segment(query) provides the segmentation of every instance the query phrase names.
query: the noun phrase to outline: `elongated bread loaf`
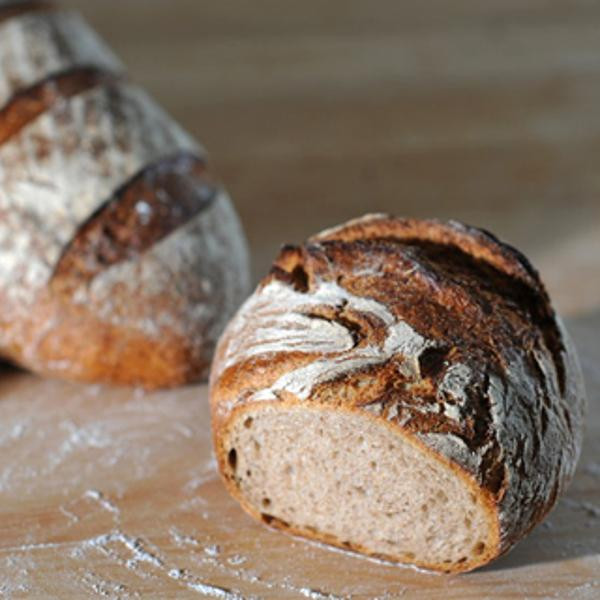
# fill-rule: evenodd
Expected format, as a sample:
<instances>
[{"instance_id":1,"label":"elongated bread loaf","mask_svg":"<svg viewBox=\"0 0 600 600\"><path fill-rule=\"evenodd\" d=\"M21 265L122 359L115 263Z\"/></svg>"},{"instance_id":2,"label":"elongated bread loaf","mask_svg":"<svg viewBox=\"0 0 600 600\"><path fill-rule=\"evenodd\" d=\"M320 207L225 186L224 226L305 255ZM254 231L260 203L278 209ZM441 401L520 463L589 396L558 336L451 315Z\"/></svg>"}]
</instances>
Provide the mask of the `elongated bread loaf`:
<instances>
[{"instance_id":1,"label":"elongated bread loaf","mask_svg":"<svg viewBox=\"0 0 600 600\"><path fill-rule=\"evenodd\" d=\"M205 151L140 89L126 80L122 65L78 16L35 1L0 5L0 300L0 353L36 372L83 380L142 385L148 387L169 386L205 377L217 337L247 291L249 270L244 234L225 191L213 181L207 169Z\"/></svg>"},{"instance_id":2,"label":"elongated bread loaf","mask_svg":"<svg viewBox=\"0 0 600 600\"><path fill-rule=\"evenodd\" d=\"M375 556L445 572L470 571L507 551L548 513L572 476L581 447L584 391L576 354L535 270L521 254L484 231L453 222L407 220L373 214L312 237L305 245L284 247L272 270L226 328L218 346L211 373L211 403L214 440L219 467L227 488L250 514L268 524L290 532Z\"/></svg>"}]
</instances>

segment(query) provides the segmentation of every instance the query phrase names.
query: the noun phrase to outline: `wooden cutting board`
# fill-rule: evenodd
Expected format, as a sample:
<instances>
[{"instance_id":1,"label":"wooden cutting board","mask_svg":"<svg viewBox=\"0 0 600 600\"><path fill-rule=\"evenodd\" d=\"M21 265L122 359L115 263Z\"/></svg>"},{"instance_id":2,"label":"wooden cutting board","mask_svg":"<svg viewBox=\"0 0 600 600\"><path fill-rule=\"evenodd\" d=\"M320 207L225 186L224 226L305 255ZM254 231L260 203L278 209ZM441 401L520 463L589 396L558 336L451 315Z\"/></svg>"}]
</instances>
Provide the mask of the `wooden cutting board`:
<instances>
[{"instance_id":1,"label":"wooden cutting board","mask_svg":"<svg viewBox=\"0 0 600 600\"><path fill-rule=\"evenodd\" d=\"M314 599L363 598L475 599L490 598L600 598L600 342L600 314L569 323L578 345L586 375L590 402L587 437L577 474L571 488L548 519L508 555L487 568L462 576L435 576L376 562L295 539L252 522L226 493L217 476L211 450L206 386L199 386L153 394L44 380L9 369L0 376L0 598L158 597L163 598L310 598Z\"/></svg>"},{"instance_id":2,"label":"wooden cutting board","mask_svg":"<svg viewBox=\"0 0 600 600\"><path fill-rule=\"evenodd\" d=\"M586 0L543 0L484 3L467 0L380 0L375 4L359 0L282 3L278 0L212 2L140 0L63 0L65 5L81 10L130 67L131 75L207 146L220 175L231 192L251 243L255 275L263 274L281 241L298 241L321 228L371 210L461 219L489 228L525 251L542 270L558 307L573 314L597 306L600 293L599 231L600 75L597 65L600 5ZM510 554L488 568L464 576L440 577L377 563L286 537L252 522L223 491L211 460L206 389L202 386L157 394L64 384L12 371L0 372L0 598L238 598L506 598L600 598L600 323L599 315L570 323L581 351L589 386L590 408L585 449L575 481L548 520Z\"/></svg>"}]
</instances>

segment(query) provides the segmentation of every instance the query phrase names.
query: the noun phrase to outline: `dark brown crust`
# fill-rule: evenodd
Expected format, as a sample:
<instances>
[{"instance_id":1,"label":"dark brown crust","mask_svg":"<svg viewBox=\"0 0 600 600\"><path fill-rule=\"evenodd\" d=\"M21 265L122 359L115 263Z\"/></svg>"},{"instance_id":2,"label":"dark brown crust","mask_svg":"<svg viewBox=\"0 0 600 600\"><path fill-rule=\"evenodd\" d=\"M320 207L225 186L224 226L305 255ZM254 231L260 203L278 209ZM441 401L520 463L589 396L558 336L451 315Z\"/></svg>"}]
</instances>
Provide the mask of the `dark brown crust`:
<instances>
[{"instance_id":1,"label":"dark brown crust","mask_svg":"<svg viewBox=\"0 0 600 600\"><path fill-rule=\"evenodd\" d=\"M417 331L438 340L444 353L467 364L489 364L500 375L511 360L510 349L516 347L532 352L536 348L545 347L553 354L562 388L565 384L561 336L556 327L553 310L538 275L521 254L488 234L471 227L427 221L382 218L353 226L314 237L303 247L284 246L270 274L260 285L265 285L274 278L308 292L317 278L336 282L354 295L371 297L390 307L394 313ZM480 378L472 385L471 413L466 415L458 431L455 423L440 415L424 414L418 409L422 403L438 403L435 394L436 374L432 372L430 389L405 389L392 361L369 369L377 374L376 380L393 382L392 387L372 387L360 394L365 404L386 403L386 398L396 401L401 395L406 405L414 402L416 410L398 414L397 420L409 419L404 426L411 431L443 433L455 433L473 450L492 444L484 458L482 484L501 498L503 492L505 472L500 460L500 451L491 428L486 369L474 369ZM348 378L327 383L316 390L316 395L336 396L343 388L357 385L363 374L355 373ZM349 275L364 258L380 264L384 276L354 278ZM372 323L364 333L357 329L354 333L376 341L380 324ZM544 381L542 376L531 361L532 376ZM274 380L281 371L274 367ZM245 370L242 362L235 368ZM397 374L387 378L386 371Z\"/></svg>"},{"instance_id":2,"label":"dark brown crust","mask_svg":"<svg viewBox=\"0 0 600 600\"><path fill-rule=\"evenodd\" d=\"M110 200L102 204L78 230L70 243L66 246L56 267L51 284L54 290L69 288L89 282L101 271L122 261L134 258L177 229L199 213L209 208L216 199L218 188L207 178L205 160L192 155L183 153L162 160L145 168L119 189Z\"/></svg>"},{"instance_id":3,"label":"dark brown crust","mask_svg":"<svg viewBox=\"0 0 600 600\"><path fill-rule=\"evenodd\" d=\"M25 0L21 1L16 0L12 1L8 1L0 4L0 23L25 14L35 12L44 12L54 10L56 9L56 5L54 2L48 1Z\"/></svg>"},{"instance_id":4,"label":"dark brown crust","mask_svg":"<svg viewBox=\"0 0 600 600\"><path fill-rule=\"evenodd\" d=\"M381 238L403 241L409 245L412 241L422 244L428 242L442 246L453 246L474 259L484 261L508 275L522 280L548 298L545 290L536 270L522 253L513 247L501 241L490 232L456 221L445 222L435 219L401 219L382 214L348 223L342 228L327 230L310 238L307 242L342 241L348 242Z\"/></svg>"},{"instance_id":5,"label":"dark brown crust","mask_svg":"<svg viewBox=\"0 0 600 600\"><path fill-rule=\"evenodd\" d=\"M472 451L489 445L481 467L482 484L500 499L507 483L500 448L494 434L487 390L490 369L500 376L511 362L511 348L525 348L528 353L544 347L553 353L562 388L564 381L561 337L556 327L553 311L544 288L536 273L520 255L488 235L469 227L387 218L383 225L371 223L335 234L313 237L302 249L285 248L269 276L285 281L297 279L300 270L310 292L310 282L317 279L336 282L353 294L374 299L389 307L400 318L422 335L435 338L446 353L452 352L454 360L470 365L487 367L473 369L479 379L472 383L470 409L457 429L456 423L442 415L418 410L426 403L437 404L435 375L429 389L416 390L404 387L392 361L370 369L377 371L377 380L391 382L392 387L362 393L363 402L373 404L402 399L405 406L396 418L407 430L422 433L452 433L462 439ZM356 372L349 376L317 387L313 400L324 394L330 397L341 394L342 389L357 385L363 375ZM350 274L362 263L380 263L383 275L354 277ZM378 326L374 324L364 336L376 340ZM290 256L302 257L289 273ZM531 360L532 376L543 379ZM400 233L397 237L390 234L397 227ZM420 230L423 238L415 237ZM476 245L483 239L482 248ZM416 409L407 408L412 403Z\"/></svg>"},{"instance_id":6,"label":"dark brown crust","mask_svg":"<svg viewBox=\"0 0 600 600\"><path fill-rule=\"evenodd\" d=\"M561 354L564 350L556 323L556 315L550 303L550 299L537 271L519 250L501 241L488 231L455 221L445 222L437 220L399 219L386 215L377 215L370 219L349 224L340 231L336 229L312 237L309 242L341 241L345 242L377 240L392 241L419 248L428 254L428 259L444 259L446 272L449 266L454 269L467 259L470 263L470 269L477 271L484 280L488 274L493 282L492 292L497 291L508 298L512 308L526 306L534 325L538 326L543 335L546 346L553 354L559 377L560 389L564 394L565 370ZM475 292L479 289L477 283L469 289ZM492 305L488 304L491 311Z\"/></svg>"},{"instance_id":7,"label":"dark brown crust","mask_svg":"<svg viewBox=\"0 0 600 600\"><path fill-rule=\"evenodd\" d=\"M546 409L554 411L553 417L564 420L558 404L578 393L572 361L547 293L536 271L522 254L485 231L454 222L424 221L373 215L315 235L302 246L285 246L256 294L275 279L308 298L325 283L336 285L351 296L375 301L434 345L418 357L420 377L402 375L403 356L393 355L382 362L348 370L342 375L310 386L309 404L373 411L381 421L414 436L444 433L460 439L478 465L471 473L494 504L496 519L519 487L515 480L520 462L510 463L499 432L490 381L507 382L513 364L522 365L530 394L516 397L514 410L524 411L523 421L531 448L528 467L545 471L543 448L549 448L555 438L545 436ZM300 353L284 349L268 354L251 354L237 358L226 349L231 341L227 330L218 345L211 377L211 402L215 440L224 435L232 418L231 405L240 410L251 405L253 392L267 389L286 374L323 357L317 351ZM351 314L343 303L313 307L309 316L341 323L359 348L364 343L381 347L387 326L370 313ZM495 550L496 556L504 552L542 518L553 505L560 487L549 493L533 494L522 500L524 509L502 533ZM464 365L470 372L469 382L463 386L459 419L449 417L444 408L457 404L457 399L439 388L448 365ZM577 434L559 424L560 436L564 433L565 455L574 464ZM544 356L550 370L554 367L557 385L550 390L552 375L542 371L536 359ZM549 481L564 481L560 462L547 473ZM239 335L252 335L253 320L251 311L244 318L248 328L237 329ZM277 389L277 401L283 404L294 401L294 394ZM282 302L268 314L272 322L287 310Z\"/></svg>"},{"instance_id":8,"label":"dark brown crust","mask_svg":"<svg viewBox=\"0 0 600 600\"><path fill-rule=\"evenodd\" d=\"M0 145L4 144L21 131L26 125L45 112L60 100L69 98L101 85L113 83L119 79L117 75L106 72L94 67L77 67L61 73L52 74L41 81L25 89L18 91L0 111Z\"/></svg>"}]
</instances>

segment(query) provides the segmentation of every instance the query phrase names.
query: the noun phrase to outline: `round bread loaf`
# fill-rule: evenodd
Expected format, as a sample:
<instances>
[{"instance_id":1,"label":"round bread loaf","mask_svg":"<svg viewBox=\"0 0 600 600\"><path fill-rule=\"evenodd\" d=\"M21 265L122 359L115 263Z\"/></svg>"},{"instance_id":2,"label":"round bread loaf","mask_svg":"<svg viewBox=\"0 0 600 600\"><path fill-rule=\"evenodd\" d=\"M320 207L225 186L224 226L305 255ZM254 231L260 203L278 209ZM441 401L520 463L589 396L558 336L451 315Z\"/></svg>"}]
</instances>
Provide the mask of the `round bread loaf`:
<instances>
[{"instance_id":1,"label":"round bread loaf","mask_svg":"<svg viewBox=\"0 0 600 600\"><path fill-rule=\"evenodd\" d=\"M249 282L248 256L244 236L227 194L209 175L204 150L140 89L126 80L122 65L78 16L40 2L0 3L0 302L0 355L39 373L89 381L141 385L149 388L174 385L206 377L216 341L227 321L247 293Z\"/></svg>"},{"instance_id":2,"label":"round bread loaf","mask_svg":"<svg viewBox=\"0 0 600 600\"><path fill-rule=\"evenodd\" d=\"M303 247L284 246L270 273L229 324L218 345L211 373L211 404L214 441L219 467L227 488L251 516L289 532L381 558L445 572L467 571L486 563L507 551L547 514L573 475L581 445L585 394L576 354L537 274L522 254L484 231L458 223L370 215L311 237Z\"/></svg>"}]
</instances>

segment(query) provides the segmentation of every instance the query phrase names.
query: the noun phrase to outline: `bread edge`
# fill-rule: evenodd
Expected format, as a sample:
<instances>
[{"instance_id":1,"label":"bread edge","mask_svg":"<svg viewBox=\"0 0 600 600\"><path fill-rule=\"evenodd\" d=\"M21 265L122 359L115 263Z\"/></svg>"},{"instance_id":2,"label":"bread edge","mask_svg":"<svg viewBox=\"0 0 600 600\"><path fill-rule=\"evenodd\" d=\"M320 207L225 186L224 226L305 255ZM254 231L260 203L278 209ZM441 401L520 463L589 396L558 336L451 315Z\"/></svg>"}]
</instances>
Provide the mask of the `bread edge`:
<instances>
[{"instance_id":1,"label":"bread edge","mask_svg":"<svg viewBox=\"0 0 600 600\"><path fill-rule=\"evenodd\" d=\"M258 521L268 526L296 536L324 543L348 551L401 565L412 566L438 573L452 574L471 571L490 562L502 554L500 535L499 506L491 493L476 482L471 474L442 454L434 450L402 427L398 425L362 410L358 407L351 409L347 407L332 409L324 405L308 405L301 401L280 400L275 404L271 401L253 402L240 405L233 409L225 418L218 421L214 421L215 410L222 398L211 398L211 412L213 416L213 443L220 476L229 493L237 500L245 512ZM482 501L490 527L490 535L486 550L478 561L467 561L459 566L455 564L450 569L447 564L409 561L402 557L375 553L357 545L346 545L327 533L312 532L287 524L275 518L269 523L265 523L260 511L253 508L245 499L238 488L227 475L227 454L225 450L225 442L228 438L229 431L235 420L242 417L248 411L262 407L274 408L302 407L308 410L321 410L340 411L357 414L370 419L379 425L387 428L422 452L429 455L462 479L469 489Z\"/></svg>"}]
</instances>

